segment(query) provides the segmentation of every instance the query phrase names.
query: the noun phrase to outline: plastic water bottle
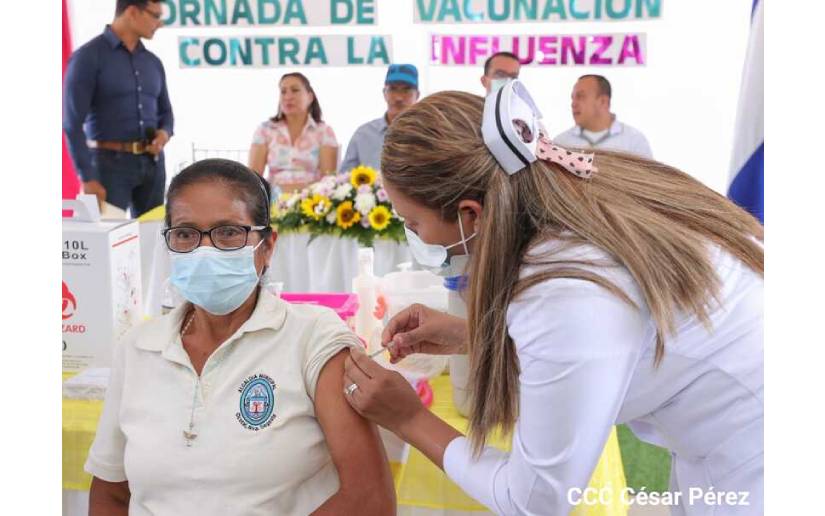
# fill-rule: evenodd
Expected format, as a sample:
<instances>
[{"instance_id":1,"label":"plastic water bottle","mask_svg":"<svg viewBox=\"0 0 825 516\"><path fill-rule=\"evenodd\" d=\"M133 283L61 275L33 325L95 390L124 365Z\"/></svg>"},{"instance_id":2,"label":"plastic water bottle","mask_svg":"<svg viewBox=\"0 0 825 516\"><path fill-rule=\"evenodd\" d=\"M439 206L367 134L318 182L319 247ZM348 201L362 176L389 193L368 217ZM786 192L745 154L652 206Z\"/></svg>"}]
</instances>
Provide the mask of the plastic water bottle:
<instances>
[{"instance_id":1,"label":"plastic water bottle","mask_svg":"<svg viewBox=\"0 0 825 516\"><path fill-rule=\"evenodd\" d=\"M359 308L355 316L355 333L365 341L369 353L376 350L380 343L375 342L376 331L380 326L379 322L375 317L373 313L377 303L377 281L374 275L374 252L372 248L358 248L358 263L359 273L352 281L352 291L358 295Z\"/></svg>"}]
</instances>

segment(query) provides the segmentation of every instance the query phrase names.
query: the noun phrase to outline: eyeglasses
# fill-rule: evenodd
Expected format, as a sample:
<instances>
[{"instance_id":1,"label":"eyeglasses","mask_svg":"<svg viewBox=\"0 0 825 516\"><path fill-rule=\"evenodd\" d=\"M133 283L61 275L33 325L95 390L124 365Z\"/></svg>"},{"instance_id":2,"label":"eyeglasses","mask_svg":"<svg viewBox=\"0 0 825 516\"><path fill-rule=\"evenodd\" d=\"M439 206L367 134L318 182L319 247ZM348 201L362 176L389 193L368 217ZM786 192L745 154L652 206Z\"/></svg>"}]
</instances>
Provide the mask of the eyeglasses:
<instances>
[{"instance_id":1,"label":"eyeglasses","mask_svg":"<svg viewBox=\"0 0 825 516\"><path fill-rule=\"evenodd\" d=\"M202 237L207 234L214 247L220 250L229 251L240 249L247 245L249 233L253 231L267 231L270 226L222 225L202 231L195 228L182 226L169 228L162 231L168 249L177 253L185 253L192 252L201 245Z\"/></svg>"},{"instance_id":2,"label":"eyeglasses","mask_svg":"<svg viewBox=\"0 0 825 516\"><path fill-rule=\"evenodd\" d=\"M144 8L140 10L147 13L148 13L156 20L160 20L162 16L162 10L156 12L151 10L147 8Z\"/></svg>"}]
</instances>

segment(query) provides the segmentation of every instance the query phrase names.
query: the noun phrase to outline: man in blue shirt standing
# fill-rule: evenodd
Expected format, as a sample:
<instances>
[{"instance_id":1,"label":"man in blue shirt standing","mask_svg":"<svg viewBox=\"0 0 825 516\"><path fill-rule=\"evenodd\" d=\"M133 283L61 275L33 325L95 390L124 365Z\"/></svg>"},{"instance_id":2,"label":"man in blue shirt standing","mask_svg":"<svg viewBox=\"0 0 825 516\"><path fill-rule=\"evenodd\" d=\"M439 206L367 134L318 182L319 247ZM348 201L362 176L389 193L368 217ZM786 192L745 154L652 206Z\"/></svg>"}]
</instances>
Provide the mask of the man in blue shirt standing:
<instances>
[{"instance_id":1,"label":"man in blue shirt standing","mask_svg":"<svg viewBox=\"0 0 825 516\"><path fill-rule=\"evenodd\" d=\"M165 172L163 148L173 133L173 115L166 84L164 68L159 58L144 47L140 38L151 39L161 24L161 0L117 0L115 19L102 33L73 52L65 74L63 108L63 126L71 156L85 193L96 195L101 203L105 201L131 213L134 218L164 202Z\"/></svg>"},{"instance_id":2,"label":"man in blue shirt standing","mask_svg":"<svg viewBox=\"0 0 825 516\"><path fill-rule=\"evenodd\" d=\"M385 81L383 92L387 106L387 110L383 116L360 126L353 135L348 145L345 156L340 167L340 172L346 172L359 165L365 165L376 169L380 169L380 160L386 129L393 119L416 102L419 97L417 68L410 64L394 64L389 66Z\"/></svg>"}]
</instances>

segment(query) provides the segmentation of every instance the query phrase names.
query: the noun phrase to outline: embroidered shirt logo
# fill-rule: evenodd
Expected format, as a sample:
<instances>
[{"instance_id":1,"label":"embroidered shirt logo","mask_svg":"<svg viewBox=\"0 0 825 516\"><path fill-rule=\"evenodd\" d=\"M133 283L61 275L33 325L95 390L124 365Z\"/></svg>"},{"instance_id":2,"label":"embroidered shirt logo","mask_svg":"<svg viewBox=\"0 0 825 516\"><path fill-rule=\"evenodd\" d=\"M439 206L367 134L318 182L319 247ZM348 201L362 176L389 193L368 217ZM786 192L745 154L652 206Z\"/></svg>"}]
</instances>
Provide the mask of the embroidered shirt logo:
<instances>
[{"instance_id":1,"label":"embroidered shirt logo","mask_svg":"<svg viewBox=\"0 0 825 516\"><path fill-rule=\"evenodd\" d=\"M276 383L266 374L256 374L247 378L238 389L240 396L239 410L236 414L236 418L243 427L250 430L257 431L267 427L277 418L274 412Z\"/></svg>"}]
</instances>

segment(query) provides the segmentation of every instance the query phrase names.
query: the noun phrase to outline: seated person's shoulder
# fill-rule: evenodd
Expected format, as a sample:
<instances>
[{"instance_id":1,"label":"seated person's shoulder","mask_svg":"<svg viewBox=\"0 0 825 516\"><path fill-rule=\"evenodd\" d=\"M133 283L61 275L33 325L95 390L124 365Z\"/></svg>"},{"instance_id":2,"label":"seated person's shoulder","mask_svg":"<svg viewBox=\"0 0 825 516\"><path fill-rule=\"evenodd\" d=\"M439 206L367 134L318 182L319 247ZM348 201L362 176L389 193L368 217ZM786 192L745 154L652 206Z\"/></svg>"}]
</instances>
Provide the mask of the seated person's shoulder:
<instances>
[{"instance_id":1,"label":"seated person's shoulder","mask_svg":"<svg viewBox=\"0 0 825 516\"><path fill-rule=\"evenodd\" d=\"M147 338L154 338L160 336L174 336L179 330L184 317L190 312L191 305L186 303L173 309L168 313L156 316L148 317L131 327L123 336L123 340L131 340L137 342Z\"/></svg>"},{"instance_id":2,"label":"seated person's shoulder","mask_svg":"<svg viewBox=\"0 0 825 516\"><path fill-rule=\"evenodd\" d=\"M359 125L353 133L352 139L356 138L355 137L363 135L366 131L368 131L373 121L369 121Z\"/></svg>"},{"instance_id":3,"label":"seated person's shoulder","mask_svg":"<svg viewBox=\"0 0 825 516\"><path fill-rule=\"evenodd\" d=\"M577 128L578 127L574 126L556 135L555 137L551 138L552 142L562 145L569 145L575 142L579 137L577 133Z\"/></svg>"},{"instance_id":4,"label":"seated person's shoulder","mask_svg":"<svg viewBox=\"0 0 825 516\"><path fill-rule=\"evenodd\" d=\"M646 139L646 138L641 130L625 122L621 122L622 132L632 137Z\"/></svg>"},{"instance_id":5,"label":"seated person's shoulder","mask_svg":"<svg viewBox=\"0 0 825 516\"><path fill-rule=\"evenodd\" d=\"M353 134L353 136L358 135L363 135L372 132L379 131L387 124L383 116L378 118L370 120L360 125Z\"/></svg>"},{"instance_id":6,"label":"seated person's shoulder","mask_svg":"<svg viewBox=\"0 0 825 516\"><path fill-rule=\"evenodd\" d=\"M304 322L313 322L317 319L325 316L325 314L330 313L334 315L334 311L326 307L318 305L306 303L294 303L284 302L287 308L288 316L296 320Z\"/></svg>"},{"instance_id":7,"label":"seated person's shoulder","mask_svg":"<svg viewBox=\"0 0 825 516\"><path fill-rule=\"evenodd\" d=\"M322 306L303 304L290 304L287 313L287 328L293 338L293 343L299 350L297 356L301 357L303 375L307 394L314 400L319 376L326 363L345 349L361 345L358 338L333 310Z\"/></svg>"},{"instance_id":8,"label":"seated person's shoulder","mask_svg":"<svg viewBox=\"0 0 825 516\"><path fill-rule=\"evenodd\" d=\"M332 309L322 306L310 304L287 303L287 318L290 325L298 325L309 329L315 332L320 331L322 332L332 330L343 332L350 332L349 328Z\"/></svg>"},{"instance_id":9,"label":"seated person's shoulder","mask_svg":"<svg viewBox=\"0 0 825 516\"><path fill-rule=\"evenodd\" d=\"M280 122L276 122L271 119L265 119L259 126L260 128L272 131L276 130Z\"/></svg>"},{"instance_id":10,"label":"seated person's shoulder","mask_svg":"<svg viewBox=\"0 0 825 516\"><path fill-rule=\"evenodd\" d=\"M144 351L162 351L169 342L169 339L173 337L175 331L172 326L177 326L173 317L173 311L171 313L142 321L134 325L120 336L115 343L115 347L118 354L132 355L137 352Z\"/></svg>"}]
</instances>

